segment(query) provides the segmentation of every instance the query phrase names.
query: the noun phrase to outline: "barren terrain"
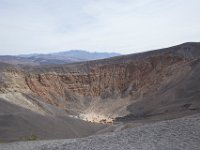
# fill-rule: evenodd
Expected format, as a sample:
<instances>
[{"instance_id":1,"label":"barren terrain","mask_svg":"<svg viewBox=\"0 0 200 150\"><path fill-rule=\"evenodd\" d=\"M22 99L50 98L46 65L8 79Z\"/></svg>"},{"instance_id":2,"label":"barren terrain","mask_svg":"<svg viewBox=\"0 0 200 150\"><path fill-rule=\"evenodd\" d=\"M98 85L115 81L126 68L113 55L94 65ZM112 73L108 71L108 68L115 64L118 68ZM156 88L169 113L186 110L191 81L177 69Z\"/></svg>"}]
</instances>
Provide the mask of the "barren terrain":
<instances>
[{"instance_id":1,"label":"barren terrain","mask_svg":"<svg viewBox=\"0 0 200 150\"><path fill-rule=\"evenodd\" d=\"M198 114L196 115L190 116L168 121L162 121L158 123L148 124L131 129L127 129L122 131L113 133L108 133L103 135L99 135L91 136L86 138L63 140L46 141L30 142L23 142L8 144L1 144L0 147L1 150L47 150L45 149L52 150L102 150L104 149L109 150L199 150L200 144L200 129L199 131L200 123L200 115Z\"/></svg>"},{"instance_id":2,"label":"barren terrain","mask_svg":"<svg viewBox=\"0 0 200 150\"><path fill-rule=\"evenodd\" d=\"M136 142L125 141L129 145L138 149L141 143L146 143L147 150L149 143L143 139L143 134L152 140L154 147L157 137L151 137L154 131L166 142L171 142L166 138L165 140L162 134L165 130L157 132L162 125L168 125L166 130L171 127L171 122L174 129L169 131L169 137L173 138L171 132L180 127L180 134L173 137L189 134L193 135L193 131L192 127L199 128L199 122L198 115L200 111L200 43L185 43L180 45L164 49L129 55L115 57L106 59L59 65L48 65L32 66L28 65L18 66L0 62L0 143L19 141L76 138L91 136L85 139L80 139L81 144L85 142L87 146L94 139L94 143L99 140L111 137L111 141L115 146L109 145L109 140L105 142L110 149L118 148L114 136L122 135L128 139L137 138ZM63 141L65 145L75 145L74 150L81 146L77 144L78 139L76 140ZM194 144L192 148L196 147L199 133L197 132L194 137ZM158 122L173 119L178 119L178 120L166 122ZM139 130L143 128L149 131L144 133ZM110 135L95 135L108 133L115 132ZM197 114L196 116L188 119L186 117ZM185 120L185 126L178 126L184 122ZM124 141L119 137L119 143ZM98 144L94 144L96 149L98 149ZM120 132L120 131L128 128L127 131ZM61 143L60 149L62 149L62 141L57 143ZM38 148L46 147L45 142L43 146ZM195 122L189 125L189 121ZM127 148L126 144L120 144ZM152 123L156 123L149 126L147 126ZM183 138L179 140L187 140ZM170 149L168 146L164 148ZM69 144L71 142L76 144ZM178 118L184 118L179 120ZM143 142L138 140L144 140Z\"/></svg>"}]
</instances>

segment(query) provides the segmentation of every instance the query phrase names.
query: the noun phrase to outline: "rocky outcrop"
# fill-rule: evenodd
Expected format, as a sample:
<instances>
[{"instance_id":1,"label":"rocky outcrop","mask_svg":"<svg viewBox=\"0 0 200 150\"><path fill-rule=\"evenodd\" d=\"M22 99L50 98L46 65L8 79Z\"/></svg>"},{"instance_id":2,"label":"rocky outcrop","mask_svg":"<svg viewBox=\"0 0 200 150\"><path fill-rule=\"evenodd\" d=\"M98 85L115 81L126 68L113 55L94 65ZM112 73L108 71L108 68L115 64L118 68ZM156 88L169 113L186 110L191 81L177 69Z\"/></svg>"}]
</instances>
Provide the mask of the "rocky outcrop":
<instances>
[{"instance_id":1,"label":"rocky outcrop","mask_svg":"<svg viewBox=\"0 0 200 150\"><path fill-rule=\"evenodd\" d=\"M169 76L173 74L173 72L164 72L166 71L170 71L168 68L172 66L177 66L185 62L181 57L168 56L162 55L164 56L160 56L152 57L145 59L141 62L130 62L121 64L117 64L111 65L113 64L104 65L90 69L87 73L72 72L68 72L61 74L57 74L49 72L45 74L29 74L25 76L26 83L30 89L32 91L40 96L44 97L46 99L51 103L54 101L47 96L48 94L57 95L64 97L66 91L74 93L82 96L86 96L99 97L106 98L106 96L110 96L116 92L120 93L120 95L131 94L136 91L142 88L149 87L147 86L155 87L161 83L165 77Z\"/></svg>"}]
</instances>

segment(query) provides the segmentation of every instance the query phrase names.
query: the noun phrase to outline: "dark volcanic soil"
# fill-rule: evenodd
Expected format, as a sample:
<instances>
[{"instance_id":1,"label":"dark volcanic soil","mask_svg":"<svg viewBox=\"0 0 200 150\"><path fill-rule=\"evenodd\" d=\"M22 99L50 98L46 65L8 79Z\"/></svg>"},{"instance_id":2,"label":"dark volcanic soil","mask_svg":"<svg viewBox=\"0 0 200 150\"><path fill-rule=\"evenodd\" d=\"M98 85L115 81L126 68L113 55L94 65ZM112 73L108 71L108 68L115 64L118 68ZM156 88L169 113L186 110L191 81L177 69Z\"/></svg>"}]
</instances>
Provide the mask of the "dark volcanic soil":
<instances>
[{"instance_id":1,"label":"dark volcanic soil","mask_svg":"<svg viewBox=\"0 0 200 150\"><path fill-rule=\"evenodd\" d=\"M75 138L87 136L93 134L99 130L106 127L104 125L86 122L79 119L75 119L67 116L67 115L48 116L44 116L39 114L23 108L16 105L11 104L1 99L0 100L0 142L18 141L33 140L52 139Z\"/></svg>"},{"instance_id":2,"label":"dark volcanic soil","mask_svg":"<svg viewBox=\"0 0 200 150\"><path fill-rule=\"evenodd\" d=\"M3 150L47 150L45 149L52 150L105 150L103 149L110 150L199 150L200 146L200 114L196 114L198 115L189 116L178 119L167 121L162 121L158 123L149 124L131 129L128 129L123 131L107 134L78 139L68 140L43 141L33 142L24 142L8 144L4 144L0 145L0 149Z\"/></svg>"}]
</instances>

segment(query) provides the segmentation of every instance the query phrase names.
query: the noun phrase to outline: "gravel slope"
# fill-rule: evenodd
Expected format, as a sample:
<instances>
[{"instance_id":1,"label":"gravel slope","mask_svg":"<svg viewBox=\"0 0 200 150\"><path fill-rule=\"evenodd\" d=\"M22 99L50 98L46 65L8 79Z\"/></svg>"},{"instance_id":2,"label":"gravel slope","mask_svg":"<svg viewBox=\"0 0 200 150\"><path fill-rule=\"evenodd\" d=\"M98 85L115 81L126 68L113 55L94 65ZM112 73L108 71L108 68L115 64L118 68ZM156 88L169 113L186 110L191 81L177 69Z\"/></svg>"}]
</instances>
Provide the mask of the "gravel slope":
<instances>
[{"instance_id":1,"label":"gravel slope","mask_svg":"<svg viewBox=\"0 0 200 150\"><path fill-rule=\"evenodd\" d=\"M61 113L61 110L55 110L51 110L59 114L57 115L43 115L36 113L33 112L29 110L10 103L0 98L0 143L27 140L31 138L33 136L37 139L67 139L85 137L91 135L92 135L98 131L106 127L105 125L91 123L78 119L70 117Z\"/></svg>"},{"instance_id":2,"label":"gravel slope","mask_svg":"<svg viewBox=\"0 0 200 150\"><path fill-rule=\"evenodd\" d=\"M22 142L7 144L1 144L0 147L1 150L47 150L45 149L52 150L87 150L85 149L94 150L100 150L104 149L111 150L131 150L129 149L136 150L200 150L200 114L195 115L174 120L164 121L152 124L148 124L135 128L109 134L92 136L85 138L65 140L44 141L32 142Z\"/></svg>"}]
</instances>

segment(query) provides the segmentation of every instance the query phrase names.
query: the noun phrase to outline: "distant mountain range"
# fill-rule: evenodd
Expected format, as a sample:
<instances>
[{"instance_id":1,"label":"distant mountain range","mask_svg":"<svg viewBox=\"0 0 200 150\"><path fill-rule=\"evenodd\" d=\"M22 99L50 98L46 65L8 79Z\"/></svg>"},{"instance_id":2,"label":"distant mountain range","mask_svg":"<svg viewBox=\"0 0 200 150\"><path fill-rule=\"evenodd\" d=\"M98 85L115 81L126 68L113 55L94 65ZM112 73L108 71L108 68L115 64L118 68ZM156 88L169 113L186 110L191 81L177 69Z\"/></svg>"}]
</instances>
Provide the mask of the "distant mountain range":
<instances>
[{"instance_id":1,"label":"distant mountain range","mask_svg":"<svg viewBox=\"0 0 200 150\"><path fill-rule=\"evenodd\" d=\"M13 64L28 65L32 65L51 64L61 64L77 62L84 61L100 59L102 59L117 56L122 55L118 53L94 52L90 52L82 50L70 50L72 51L67 51L55 53L45 54L36 54L20 55L14 56L8 55L4 55L0 56L0 61L3 62Z\"/></svg>"}]
</instances>

